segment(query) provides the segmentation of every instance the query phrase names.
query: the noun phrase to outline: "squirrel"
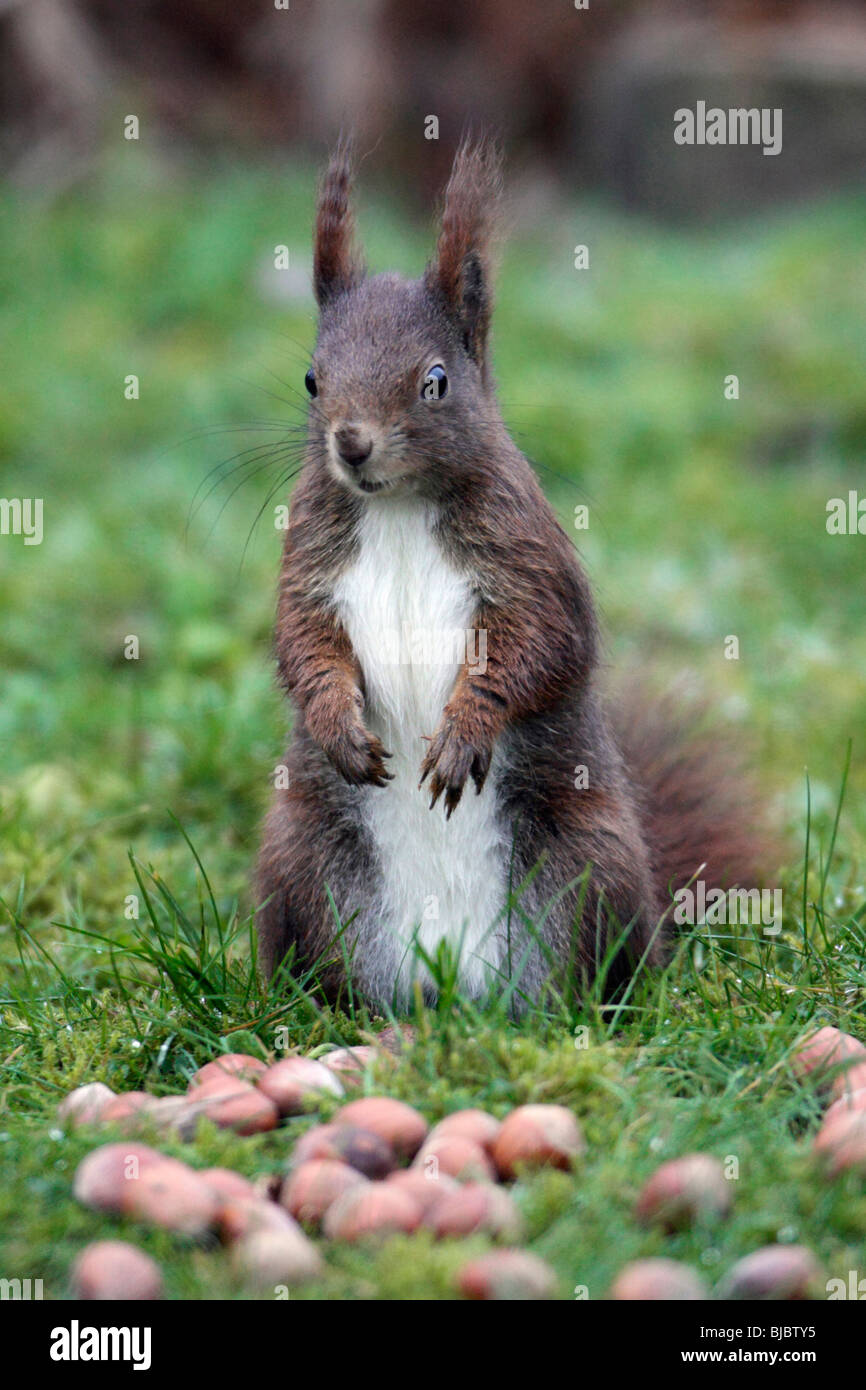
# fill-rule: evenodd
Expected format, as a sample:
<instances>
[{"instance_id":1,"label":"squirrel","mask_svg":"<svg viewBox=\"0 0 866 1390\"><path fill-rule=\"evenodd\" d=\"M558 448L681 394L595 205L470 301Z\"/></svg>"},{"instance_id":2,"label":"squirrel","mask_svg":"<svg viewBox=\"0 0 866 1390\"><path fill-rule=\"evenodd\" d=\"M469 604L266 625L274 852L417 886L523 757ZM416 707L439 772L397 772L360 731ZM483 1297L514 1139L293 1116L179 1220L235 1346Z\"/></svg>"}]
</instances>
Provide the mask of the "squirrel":
<instances>
[{"instance_id":1,"label":"squirrel","mask_svg":"<svg viewBox=\"0 0 866 1390\"><path fill-rule=\"evenodd\" d=\"M310 394L308 445L292 500L282 558L275 643L279 677L297 712L285 763L288 775L267 816L256 873L258 956L265 973L312 967L325 997L336 998L347 981L375 1008L406 1009L419 983L426 1002L437 998L436 960L449 951L461 995L476 1000L510 987L518 1009L542 998L547 986L587 988L600 978L609 998L642 967L662 964L669 953L671 893L699 875L708 887L755 881L762 851L742 782L718 739L696 733L640 695L609 710L599 690L600 641L591 589L576 552L500 415L490 366L491 249L502 182L500 153L490 141L465 139L458 150L447 186L435 255L419 280L366 272L354 238L352 145L341 140L319 184L312 278L320 323L305 386Z\"/></svg>"}]
</instances>

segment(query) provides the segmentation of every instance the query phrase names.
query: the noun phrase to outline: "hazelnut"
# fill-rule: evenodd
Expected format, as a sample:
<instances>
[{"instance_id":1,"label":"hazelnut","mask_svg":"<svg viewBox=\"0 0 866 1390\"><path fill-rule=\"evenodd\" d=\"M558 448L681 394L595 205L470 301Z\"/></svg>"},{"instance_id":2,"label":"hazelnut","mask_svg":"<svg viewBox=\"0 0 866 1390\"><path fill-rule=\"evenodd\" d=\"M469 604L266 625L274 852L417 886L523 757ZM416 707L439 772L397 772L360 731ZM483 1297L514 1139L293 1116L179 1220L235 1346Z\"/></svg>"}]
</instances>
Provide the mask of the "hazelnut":
<instances>
[{"instance_id":1,"label":"hazelnut","mask_svg":"<svg viewBox=\"0 0 866 1390\"><path fill-rule=\"evenodd\" d=\"M767 1299L780 1300L795 1300L808 1298L810 1286L817 1274L817 1265L810 1251L801 1246L769 1245L739 1260L730 1271L722 1287L723 1298L732 1299L755 1300Z\"/></svg>"},{"instance_id":2,"label":"hazelnut","mask_svg":"<svg viewBox=\"0 0 866 1390\"><path fill-rule=\"evenodd\" d=\"M566 1108L558 1105L534 1104L517 1108L506 1117L493 1144L492 1152L495 1164L501 1176L507 1179L516 1177L520 1167L534 1168L547 1165L566 1170L572 1169L576 1158L585 1150L585 1142L575 1116Z\"/></svg>"},{"instance_id":3,"label":"hazelnut","mask_svg":"<svg viewBox=\"0 0 866 1390\"><path fill-rule=\"evenodd\" d=\"M201 1236L216 1225L221 1203L219 1198L197 1172L174 1160L165 1160L160 1163L147 1166L137 1181L128 1185L125 1208L129 1214L146 1223L186 1235Z\"/></svg>"},{"instance_id":4,"label":"hazelnut","mask_svg":"<svg viewBox=\"0 0 866 1390\"><path fill-rule=\"evenodd\" d=\"M617 1276L610 1290L610 1298L615 1301L701 1301L708 1299L708 1292L702 1280L692 1268L680 1262L665 1258L648 1258L634 1261L624 1266Z\"/></svg>"},{"instance_id":5,"label":"hazelnut","mask_svg":"<svg viewBox=\"0 0 866 1390\"><path fill-rule=\"evenodd\" d=\"M524 1230L521 1216L507 1191L490 1183L471 1182L458 1187L452 1191L442 1193L424 1216L424 1225L432 1229L437 1238L470 1235L481 1231L495 1238L511 1241L519 1240Z\"/></svg>"},{"instance_id":6,"label":"hazelnut","mask_svg":"<svg viewBox=\"0 0 866 1390\"><path fill-rule=\"evenodd\" d=\"M267 1064L257 1057L241 1053L230 1053L221 1056L203 1065L194 1075L189 1084L189 1089L200 1086L215 1078L224 1078L239 1079L254 1082L268 1070Z\"/></svg>"},{"instance_id":7,"label":"hazelnut","mask_svg":"<svg viewBox=\"0 0 866 1390\"><path fill-rule=\"evenodd\" d=\"M438 1138L431 1136L424 1144L413 1161L413 1165L429 1173L443 1172L458 1179L465 1179L495 1181L497 1176L494 1164L485 1151L475 1141L456 1135L445 1135Z\"/></svg>"},{"instance_id":8,"label":"hazelnut","mask_svg":"<svg viewBox=\"0 0 866 1390\"><path fill-rule=\"evenodd\" d=\"M239 1241L233 1249L233 1262L250 1283L263 1290L280 1284L293 1285L316 1278L322 1272L323 1264L321 1257L313 1244L293 1222L289 1227L278 1229L263 1229L252 1232Z\"/></svg>"},{"instance_id":9,"label":"hazelnut","mask_svg":"<svg viewBox=\"0 0 866 1390\"><path fill-rule=\"evenodd\" d=\"M434 1127L429 1136L431 1141L444 1137L458 1137L471 1140L487 1151L491 1151L501 1128L501 1122L491 1115L480 1109L465 1109L448 1114Z\"/></svg>"},{"instance_id":10,"label":"hazelnut","mask_svg":"<svg viewBox=\"0 0 866 1390\"><path fill-rule=\"evenodd\" d=\"M318 1226L331 1205L346 1192L361 1185L368 1185L368 1179L355 1169L335 1159L317 1159L303 1164L291 1173L284 1182L280 1195L281 1205L297 1220L302 1223Z\"/></svg>"},{"instance_id":11,"label":"hazelnut","mask_svg":"<svg viewBox=\"0 0 866 1390\"><path fill-rule=\"evenodd\" d=\"M417 1110L398 1100L386 1097L369 1097L353 1101L342 1107L333 1118L340 1125L351 1124L372 1131L388 1142L400 1158L411 1159L422 1145L428 1130L427 1123Z\"/></svg>"},{"instance_id":12,"label":"hazelnut","mask_svg":"<svg viewBox=\"0 0 866 1390\"><path fill-rule=\"evenodd\" d=\"M557 1284L556 1276L549 1266L537 1256L523 1250L501 1250L492 1252L466 1263L458 1273L458 1286L464 1297L475 1300L504 1301L548 1300L555 1298Z\"/></svg>"},{"instance_id":13,"label":"hazelnut","mask_svg":"<svg viewBox=\"0 0 866 1390\"><path fill-rule=\"evenodd\" d=\"M341 1098L345 1092L336 1073L320 1063L305 1057L290 1057L282 1060L267 1069L258 1081L258 1089L275 1103L281 1117L303 1113L310 1104L320 1101L323 1094Z\"/></svg>"},{"instance_id":14,"label":"hazelnut","mask_svg":"<svg viewBox=\"0 0 866 1390\"><path fill-rule=\"evenodd\" d=\"M441 1171L435 1176L413 1167L394 1171L385 1180L407 1193L419 1206L426 1225L426 1216L443 1194L459 1190L459 1185L456 1180Z\"/></svg>"},{"instance_id":15,"label":"hazelnut","mask_svg":"<svg viewBox=\"0 0 866 1390\"><path fill-rule=\"evenodd\" d=\"M413 1232L421 1223L421 1208L407 1192L388 1182L366 1182L343 1194L326 1212L323 1223L325 1235L331 1239L352 1242L369 1237L379 1237L401 1232Z\"/></svg>"},{"instance_id":16,"label":"hazelnut","mask_svg":"<svg viewBox=\"0 0 866 1390\"><path fill-rule=\"evenodd\" d=\"M89 1153L79 1164L74 1177L73 1192L77 1200L91 1209L119 1214L127 1210L129 1189L147 1168L164 1163L166 1159L158 1151L144 1144L131 1142L117 1142L103 1145Z\"/></svg>"},{"instance_id":17,"label":"hazelnut","mask_svg":"<svg viewBox=\"0 0 866 1390\"><path fill-rule=\"evenodd\" d=\"M151 1258L133 1245L123 1241L107 1240L89 1244L75 1260L71 1276L73 1295L81 1300L129 1300L142 1301L159 1299L162 1292L162 1276L159 1268Z\"/></svg>"},{"instance_id":18,"label":"hazelnut","mask_svg":"<svg viewBox=\"0 0 866 1390\"><path fill-rule=\"evenodd\" d=\"M316 1158L333 1158L348 1164L370 1179L382 1179L397 1167L397 1157L390 1143L380 1135L354 1125L327 1124L316 1126L304 1134L297 1142L292 1157L292 1168Z\"/></svg>"},{"instance_id":19,"label":"hazelnut","mask_svg":"<svg viewBox=\"0 0 866 1390\"><path fill-rule=\"evenodd\" d=\"M115 1093L107 1086L100 1082L94 1082L79 1087L68 1093L58 1106L58 1118L62 1123L69 1122L74 1126L95 1124L100 1121L103 1110L115 1098Z\"/></svg>"},{"instance_id":20,"label":"hazelnut","mask_svg":"<svg viewBox=\"0 0 866 1390\"><path fill-rule=\"evenodd\" d=\"M732 1191L721 1163L707 1155L696 1153L671 1160L660 1166L644 1185L637 1201L636 1216L646 1224L657 1222L670 1232L685 1229L696 1223L720 1219L727 1215L732 1205Z\"/></svg>"},{"instance_id":21,"label":"hazelnut","mask_svg":"<svg viewBox=\"0 0 866 1390\"><path fill-rule=\"evenodd\" d=\"M821 1089L830 1091L835 1097L844 1094L845 1090L854 1090L866 1083L861 1079L855 1085L853 1073L857 1069L859 1077L864 1078L866 1068L860 1071L860 1065L866 1063L866 1047L854 1037L834 1027L825 1026L801 1042L793 1055L793 1066L798 1075L805 1077L814 1073Z\"/></svg>"}]
</instances>

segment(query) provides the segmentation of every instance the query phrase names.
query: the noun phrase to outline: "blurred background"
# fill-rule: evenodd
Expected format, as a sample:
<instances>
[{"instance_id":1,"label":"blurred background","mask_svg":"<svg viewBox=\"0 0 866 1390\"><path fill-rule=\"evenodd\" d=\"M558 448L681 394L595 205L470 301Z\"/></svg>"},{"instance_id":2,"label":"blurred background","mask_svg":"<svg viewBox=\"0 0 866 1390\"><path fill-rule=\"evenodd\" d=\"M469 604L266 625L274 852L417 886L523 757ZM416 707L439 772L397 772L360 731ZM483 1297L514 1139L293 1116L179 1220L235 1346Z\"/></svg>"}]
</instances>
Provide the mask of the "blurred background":
<instances>
[{"instance_id":1,"label":"blurred background","mask_svg":"<svg viewBox=\"0 0 866 1390\"><path fill-rule=\"evenodd\" d=\"M0 0L0 282L4 369L0 379L0 495L44 498L43 544L0 536L0 893L36 926L74 917L101 930L121 928L129 848L181 878L193 870L172 813L192 836L221 895L242 897L287 717L273 682L270 639L280 540L273 507L287 497L297 460L285 431L303 412L302 382L315 329L309 239L316 173L339 128L356 129L361 152L360 223L371 266L419 273L432 247L432 209L464 126L492 127L507 148L510 238L501 269L493 351L505 416L588 564L607 633L609 663L663 683L687 675L752 739L768 798L801 830L807 766L814 815L831 818L850 737L855 741L840 887L863 892L866 536L827 534L826 502L866 486L866 259L866 14L862 5L813 0L546 3L366 0L230 0ZM706 104L783 109L783 151L676 145L673 111ZM589 530L573 530L577 505L589 506ZM739 660L725 659L728 636L739 637ZM124 658L127 637L139 638L139 659ZM739 377L739 399L724 395L729 375ZM575 268L575 246L588 247L588 266Z\"/></svg>"}]
</instances>

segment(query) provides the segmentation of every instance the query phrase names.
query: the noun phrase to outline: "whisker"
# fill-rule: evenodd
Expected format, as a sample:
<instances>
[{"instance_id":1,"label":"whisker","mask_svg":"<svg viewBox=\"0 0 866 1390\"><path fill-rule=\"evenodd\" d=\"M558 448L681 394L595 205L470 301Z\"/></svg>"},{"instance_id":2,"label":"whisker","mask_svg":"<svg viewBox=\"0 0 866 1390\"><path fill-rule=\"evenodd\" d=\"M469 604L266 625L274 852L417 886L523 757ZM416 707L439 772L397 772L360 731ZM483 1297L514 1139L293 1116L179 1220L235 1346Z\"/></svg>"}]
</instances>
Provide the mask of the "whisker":
<instances>
[{"instance_id":1,"label":"whisker","mask_svg":"<svg viewBox=\"0 0 866 1390\"><path fill-rule=\"evenodd\" d=\"M287 485L297 474L299 467L281 476L269 491L251 526L243 549L239 566L238 575L242 572L248 548L259 522L265 511L279 490Z\"/></svg>"},{"instance_id":2,"label":"whisker","mask_svg":"<svg viewBox=\"0 0 866 1390\"><path fill-rule=\"evenodd\" d=\"M300 448L306 442L299 439L295 440L285 439L280 445L270 442L253 446L217 463L205 476L198 485L191 501L187 522L187 529L198 512L212 494L214 490L229 479L236 472L254 463L273 452L275 448L289 445ZM219 474L212 486L202 497L196 506L198 495L215 473Z\"/></svg>"},{"instance_id":3,"label":"whisker","mask_svg":"<svg viewBox=\"0 0 866 1390\"><path fill-rule=\"evenodd\" d=\"M209 531L206 540L210 539L226 508L241 487L258 475L277 463L285 463L286 455L289 449L285 448L283 450L274 452L260 464L250 473L241 478L225 499ZM292 466L299 470L304 461L303 455L291 460Z\"/></svg>"}]
</instances>

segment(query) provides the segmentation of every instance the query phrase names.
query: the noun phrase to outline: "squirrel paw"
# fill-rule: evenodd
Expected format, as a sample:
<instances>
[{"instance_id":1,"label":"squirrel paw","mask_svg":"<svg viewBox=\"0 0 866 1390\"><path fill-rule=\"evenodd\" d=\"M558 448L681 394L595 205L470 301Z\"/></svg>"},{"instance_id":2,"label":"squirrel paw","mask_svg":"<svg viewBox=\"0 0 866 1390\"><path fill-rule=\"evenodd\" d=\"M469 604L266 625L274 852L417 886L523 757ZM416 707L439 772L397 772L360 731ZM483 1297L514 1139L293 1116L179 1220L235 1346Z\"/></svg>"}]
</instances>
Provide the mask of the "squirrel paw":
<instances>
[{"instance_id":1,"label":"squirrel paw","mask_svg":"<svg viewBox=\"0 0 866 1390\"><path fill-rule=\"evenodd\" d=\"M353 693L350 703L337 698L333 692L327 692L327 697L310 703L305 714L307 728L335 768L348 783L359 786L367 784L384 787L394 776L387 771L384 760L392 755L384 749L380 739L367 730L360 715L362 699L359 693Z\"/></svg>"},{"instance_id":2,"label":"squirrel paw","mask_svg":"<svg viewBox=\"0 0 866 1390\"><path fill-rule=\"evenodd\" d=\"M370 733L362 723L358 721L341 730L339 736L325 752L343 778L352 785L363 785L368 784L383 787L394 777L387 769L384 760L391 756L378 737Z\"/></svg>"},{"instance_id":3,"label":"squirrel paw","mask_svg":"<svg viewBox=\"0 0 866 1390\"><path fill-rule=\"evenodd\" d=\"M421 768L420 788L431 773L430 787L431 795L430 810L434 807L444 792L446 819L448 819L460 801L467 778L471 775L478 794L482 791L491 761L491 748L479 746L462 732L453 716L446 716L437 732L432 738Z\"/></svg>"}]
</instances>

